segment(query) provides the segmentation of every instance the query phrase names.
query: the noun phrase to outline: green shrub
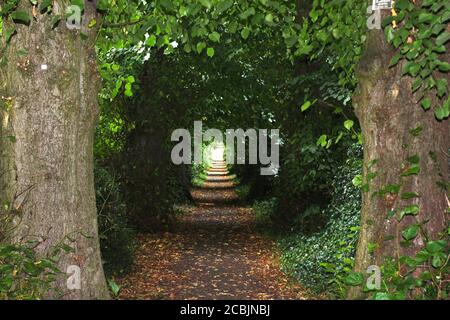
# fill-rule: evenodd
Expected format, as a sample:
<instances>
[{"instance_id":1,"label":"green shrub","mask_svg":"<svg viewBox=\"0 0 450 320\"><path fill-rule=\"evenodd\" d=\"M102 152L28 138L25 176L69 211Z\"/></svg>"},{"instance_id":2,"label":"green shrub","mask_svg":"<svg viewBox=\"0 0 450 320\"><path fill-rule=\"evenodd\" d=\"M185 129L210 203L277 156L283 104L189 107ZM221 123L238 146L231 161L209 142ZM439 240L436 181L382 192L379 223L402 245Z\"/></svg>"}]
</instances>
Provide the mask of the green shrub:
<instances>
[{"instance_id":1,"label":"green shrub","mask_svg":"<svg viewBox=\"0 0 450 320\"><path fill-rule=\"evenodd\" d=\"M52 290L53 284L56 280L56 276L61 273L56 266L56 257L52 258L38 258L33 248L36 243L29 243L18 245L0 245L0 300L34 300L41 299L48 295Z\"/></svg>"},{"instance_id":2,"label":"green shrub","mask_svg":"<svg viewBox=\"0 0 450 320\"><path fill-rule=\"evenodd\" d=\"M255 216L257 224L266 226L270 226L272 224L276 206L277 206L277 199L275 198L270 198L272 199L255 201L252 208L255 214Z\"/></svg>"},{"instance_id":3,"label":"green shrub","mask_svg":"<svg viewBox=\"0 0 450 320\"><path fill-rule=\"evenodd\" d=\"M251 190L251 186L248 184L240 184L236 186L235 191L241 201L246 201L248 198Z\"/></svg>"},{"instance_id":4,"label":"green shrub","mask_svg":"<svg viewBox=\"0 0 450 320\"><path fill-rule=\"evenodd\" d=\"M345 276L352 268L358 235L359 217L361 202L361 192L352 183L353 178L361 171L361 152L356 146L350 149L349 159L340 167L333 183L332 201L322 213L329 216L328 222L323 229L312 234L306 234L302 232L297 232L288 236L280 237L279 244L282 250L281 262L283 270L294 277L304 286L315 292L322 292L326 291L335 297L343 297L345 293L345 287L343 283Z\"/></svg>"},{"instance_id":5,"label":"green shrub","mask_svg":"<svg viewBox=\"0 0 450 320\"><path fill-rule=\"evenodd\" d=\"M126 207L122 198L121 186L115 177L110 174L107 169L96 165L95 171L96 191L97 206L98 212L99 235L102 255L105 271L108 275L125 273L133 263L134 239L134 231L130 226L126 214Z\"/></svg>"}]
</instances>

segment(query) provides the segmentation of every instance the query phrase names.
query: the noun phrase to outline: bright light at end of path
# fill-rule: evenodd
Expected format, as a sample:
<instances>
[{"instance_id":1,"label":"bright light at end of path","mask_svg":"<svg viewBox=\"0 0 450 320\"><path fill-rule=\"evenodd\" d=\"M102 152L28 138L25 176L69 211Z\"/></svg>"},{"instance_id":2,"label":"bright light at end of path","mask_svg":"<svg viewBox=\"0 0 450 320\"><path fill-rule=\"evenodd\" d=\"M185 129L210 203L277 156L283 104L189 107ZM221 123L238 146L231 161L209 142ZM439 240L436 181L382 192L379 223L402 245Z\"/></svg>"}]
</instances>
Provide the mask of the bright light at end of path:
<instances>
[{"instance_id":1,"label":"bright light at end of path","mask_svg":"<svg viewBox=\"0 0 450 320\"><path fill-rule=\"evenodd\" d=\"M223 146L219 147L215 147L212 151L211 157L213 161L220 161L224 160L224 148Z\"/></svg>"}]
</instances>

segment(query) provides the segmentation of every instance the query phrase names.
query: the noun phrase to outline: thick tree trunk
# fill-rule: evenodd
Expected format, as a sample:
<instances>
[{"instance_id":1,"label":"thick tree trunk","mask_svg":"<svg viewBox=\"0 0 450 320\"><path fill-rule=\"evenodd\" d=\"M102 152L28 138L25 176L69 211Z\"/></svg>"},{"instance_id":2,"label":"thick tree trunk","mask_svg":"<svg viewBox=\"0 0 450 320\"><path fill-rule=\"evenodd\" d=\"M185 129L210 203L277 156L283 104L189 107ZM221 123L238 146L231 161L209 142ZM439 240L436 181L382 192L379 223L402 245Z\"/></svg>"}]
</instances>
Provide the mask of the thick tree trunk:
<instances>
[{"instance_id":1,"label":"thick tree trunk","mask_svg":"<svg viewBox=\"0 0 450 320\"><path fill-rule=\"evenodd\" d=\"M359 82L359 86L354 98L354 106L361 125L364 141L364 176L370 190L363 193L362 221L355 267L356 271L365 273L369 265L382 266L385 257L397 258L401 255L413 255L423 244L424 240L420 235L415 238L410 247L403 247L398 244L402 241L401 231L407 226L414 222L413 217L407 217L399 224L395 217L387 218L389 211L394 208L399 208L416 203L420 208L420 213L416 218L420 221L430 220L423 227L434 240L446 225L446 212L448 205L446 191L438 185L438 181L446 181L448 177L447 151L450 146L450 134L448 120L441 122L436 120L432 111L424 112L416 100L411 89L412 79L401 75L401 64L389 69L389 64L394 52L390 45L386 43L384 33L380 30L369 31L364 55L357 71ZM420 174L406 177L400 176L409 166L407 159L416 155L420 157ZM373 195L388 185L401 184L400 194L389 193ZM401 200L401 194L406 192L416 192L421 197L408 200ZM361 288L352 288L349 294L350 298L363 298ZM409 130L421 127L422 131L416 136ZM368 249L369 244L376 247L374 251Z\"/></svg>"},{"instance_id":2,"label":"thick tree trunk","mask_svg":"<svg viewBox=\"0 0 450 320\"><path fill-rule=\"evenodd\" d=\"M101 261L97 225L93 172L93 136L98 114L98 104L97 99L100 82L97 67L94 43L96 31L85 26L97 14L93 2L86 1L83 32L88 35L87 39L81 39L79 30L68 30L63 20L56 29L52 30L51 16L38 14L29 26L17 26L17 35L13 37L6 53L7 65L2 67L1 74L3 84L0 95L11 99L9 107L1 111L2 135L14 136L15 142L2 138L0 168L4 171L1 176L1 199L11 201L14 209L16 227L13 241L23 241L37 238L40 242L36 249L43 256L62 241L73 247L74 253L63 253L59 263L60 270L66 273L70 265L79 266L81 273L81 289L68 290L66 274L58 278L56 286L64 293L63 299L105 299L109 297ZM53 13L63 15L67 1L54 1ZM20 6L31 12L28 0L23 0Z\"/></svg>"}]
</instances>

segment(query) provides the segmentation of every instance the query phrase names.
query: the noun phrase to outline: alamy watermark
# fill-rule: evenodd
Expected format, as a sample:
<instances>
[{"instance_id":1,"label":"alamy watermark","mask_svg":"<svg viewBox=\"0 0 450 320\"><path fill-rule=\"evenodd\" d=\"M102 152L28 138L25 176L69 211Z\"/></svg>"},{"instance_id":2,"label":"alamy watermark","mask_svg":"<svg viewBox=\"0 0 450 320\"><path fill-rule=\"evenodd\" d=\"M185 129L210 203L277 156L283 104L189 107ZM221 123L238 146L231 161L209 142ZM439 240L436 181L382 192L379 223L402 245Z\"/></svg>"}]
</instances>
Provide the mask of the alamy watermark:
<instances>
[{"instance_id":1,"label":"alamy watermark","mask_svg":"<svg viewBox=\"0 0 450 320\"><path fill-rule=\"evenodd\" d=\"M269 129L248 129L244 131L243 129L226 129L225 136L226 153L223 160L228 164L246 164L246 157L247 151L246 144L248 140L248 164L260 164L263 166L260 170L261 175L274 175L278 172L279 166L279 152L280 138L278 129L271 129L269 134ZM178 129L174 130L171 136L171 141L180 141L172 150L171 155L172 162L177 165L184 164L201 164L203 160L202 146L203 142L214 141L214 143L224 145L223 132L217 129L208 129L203 134L203 126L202 121L195 121L194 124L193 158L192 155L192 140L191 133L186 129ZM270 156L268 150L268 145L270 142Z\"/></svg>"},{"instance_id":2,"label":"alamy watermark","mask_svg":"<svg viewBox=\"0 0 450 320\"><path fill-rule=\"evenodd\" d=\"M367 268L366 273L371 275L366 279L366 286L368 290L380 290L381 288L381 268L375 265L371 265Z\"/></svg>"},{"instance_id":3,"label":"alamy watermark","mask_svg":"<svg viewBox=\"0 0 450 320\"><path fill-rule=\"evenodd\" d=\"M67 269L66 273L68 276L66 283L68 291L69 290L80 290L81 288L81 270L79 266L75 265L69 265Z\"/></svg>"}]
</instances>

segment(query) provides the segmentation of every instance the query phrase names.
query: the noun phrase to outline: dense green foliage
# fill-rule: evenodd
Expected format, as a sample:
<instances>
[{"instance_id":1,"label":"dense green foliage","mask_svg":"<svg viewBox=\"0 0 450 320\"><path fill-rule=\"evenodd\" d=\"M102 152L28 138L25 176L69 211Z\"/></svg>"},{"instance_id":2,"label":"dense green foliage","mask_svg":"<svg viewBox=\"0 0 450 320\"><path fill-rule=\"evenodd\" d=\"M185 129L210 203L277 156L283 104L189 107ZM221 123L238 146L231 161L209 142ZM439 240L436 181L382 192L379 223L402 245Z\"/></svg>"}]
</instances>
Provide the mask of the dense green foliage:
<instances>
[{"instance_id":1,"label":"dense green foliage","mask_svg":"<svg viewBox=\"0 0 450 320\"><path fill-rule=\"evenodd\" d=\"M348 284L361 284L362 276L351 272L358 231L361 191L354 185L361 186L361 134L351 107L351 99L358 81L355 69L360 60L366 39L367 3L363 1L311 0L305 8L296 8L295 1L169 0L149 1L131 0L99 0L97 9L104 17L89 24L97 33L97 52L103 87L100 93L101 117L95 134L96 189L101 245L105 268L109 276L126 272L133 263L134 232L170 230L176 218L176 205L189 200L189 187L202 185L208 163L186 167L170 163L171 132L178 128L192 129L193 121L202 120L205 128L279 128L281 133L281 167L275 177L260 176L258 166L235 166L230 169L240 177L239 196L252 204L259 223L284 233L279 236L284 271L315 292L328 291L333 297L344 298ZM395 1L395 9L383 23L387 39L398 51L391 62L392 68L405 60L403 74L414 78L413 89L424 110L433 109L437 119L444 122L449 116L450 103L448 83L444 76L450 69L450 63L442 60L450 35L448 28L450 5L446 0L423 1L417 5L408 0ZM401 257L401 261L388 262L383 266L384 288L374 294L375 298L415 298L409 293L416 288L424 289L420 298L446 298L440 280L448 274L448 230L441 238L424 244L424 249L413 257ZM28 247L1 246L0 251L0 298L39 298L52 278L52 261L43 264ZM0 26L1 40L0 59L5 62L3 53L16 32L16 24L31 24L33 7L52 21L52 33L63 23L63 17L53 14L53 1L32 1L26 6L18 0L1 1ZM403 231L403 240L411 242L421 231L417 221ZM419 214L417 206L398 208L399 219ZM395 263L409 266L408 277L398 277ZM418 174L417 159L408 159L412 175ZM418 276L413 274L425 262L429 268ZM84 1L72 0L71 3L84 7Z\"/></svg>"},{"instance_id":2,"label":"dense green foliage","mask_svg":"<svg viewBox=\"0 0 450 320\"><path fill-rule=\"evenodd\" d=\"M51 258L39 259L36 255L33 242L21 245L0 245L0 300L32 300L41 299L48 295L52 290L54 281L60 272L56 267L56 260Z\"/></svg>"},{"instance_id":3,"label":"dense green foliage","mask_svg":"<svg viewBox=\"0 0 450 320\"><path fill-rule=\"evenodd\" d=\"M104 266L107 276L114 274L119 274L128 271L132 264L134 253L134 231L131 227L127 216L126 205L122 197L122 189L117 177L112 176L107 169L101 167L98 163L95 169L96 197L98 214L99 234Z\"/></svg>"},{"instance_id":4,"label":"dense green foliage","mask_svg":"<svg viewBox=\"0 0 450 320\"><path fill-rule=\"evenodd\" d=\"M305 225L300 221L306 218L300 219L296 232L286 237L282 236L279 242L283 252L281 260L285 271L297 278L303 285L317 292L326 291L335 298L345 298L345 277L351 271L356 247L359 224L359 214L361 202L361 193L359 188L355 187L352 181L361 172L361 154L358 147L353 147L345 163L336 168L334 177L330 182L332 186L331 200L325 209L313 207L302 214L313 218L325 216L327 221L323 227L313 232L305 229Z\"/></svg>"}]
</instances>

